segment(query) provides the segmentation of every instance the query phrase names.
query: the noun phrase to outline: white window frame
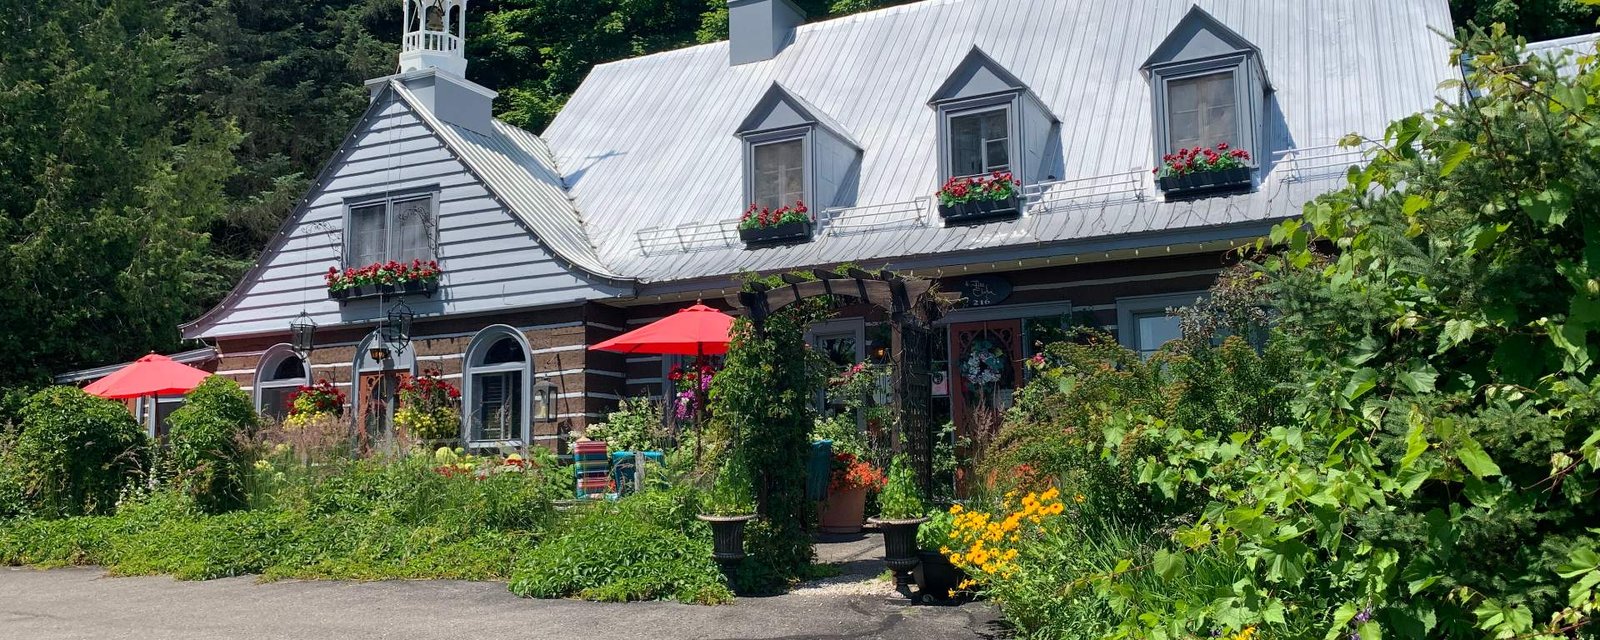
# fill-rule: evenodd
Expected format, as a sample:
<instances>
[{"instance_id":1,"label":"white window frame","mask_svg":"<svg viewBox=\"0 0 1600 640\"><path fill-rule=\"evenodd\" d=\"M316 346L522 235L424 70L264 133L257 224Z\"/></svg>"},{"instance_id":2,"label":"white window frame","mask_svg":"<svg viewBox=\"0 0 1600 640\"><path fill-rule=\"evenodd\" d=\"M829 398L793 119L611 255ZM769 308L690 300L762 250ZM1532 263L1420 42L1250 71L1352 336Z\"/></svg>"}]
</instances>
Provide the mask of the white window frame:
<instances>
[{"instance_id":1,"label":"white window frame","mask_svg":"<svg viewBox=\"0 0 1600 640\"><path fill-rule=\"evenodd\" d=\"M402 190L347 199L345 203L342 224L345 231L343 240L342 261L346 267L363 267L367 264L353 264L355 235L353 213L354 209L378 205L385 206L385 245L383 261L402 259L395 256L398 228L395 219L397 204L425 199L429 202L428 218L425 222L427 229L428 256L408 256L403 259L407 262L414 258L425 261L437 259L439 252L439 221L440 198L437 185L419 188Z\"/></svg>"},{"instance_id":2,"label":"white window frame","mask_svg":"<svg viewBox=\"0 0 1600 640\"><path fill-rule=\"evenodd\" d=\"M1021 158L1019 143L1023 140L1019 118L1021 111L1018 103L1022 95L1020 90L986 97L937 104L939 119L939 152L940 184L951 178L968 177L969 174L955 175L954 170L953 155L954 149L951 124L953 119L995 111L1004 111L1006 115L1008 171L1020 178L1023 172L1019 170Z\"/></svg>"},{"instance_id":3,"label":"white window frame","mask_svg":"<svg viewBox=\"0 0 1600 640\"><path fill-rule=\"evenodd\" d=\"M1015 145L1017 141L1013 124L1014 113L1009 104L947 112L943 115L945 138L945 161L950 177L967 177L986 176L998 169L990 169L992 164L988 148L988 139L984 139L980 144L980 152L983 157L984 168L977 173L955 175L955 167L954 120L962 118L979 117L998 112L1005 115L1006 143L1006 156L1003 171L1015 173Z\"/></svg>"},{"instance_id":4,"label":"white window frame","mask_svg":"<svg viewBox=\"0 0 1600 640\"><path fill-rule=\"evenodd\" d=\"M291 387L297 389L301 386L309 386L311 381L310 364L301 358L303 376L299 378L269 381L265 378L287 359L291 357L300 358L292 346L286 343L280 343L268 348L259 359L254 379L253 391L255 411L259 414L264 414L264 390L268 388L278 389Z\"/></svg>"},{"instance_id":5,"label":"white window frame","mask_svg":"<svg viewBox=\"0 0 1600 640\"><path fill-rule=\"evenodd\" d=\"M525 450L534 437L532 433L532 387L534 380L533 351L525 336L513 327L501 324L488 326L475 334L463 354L461 439L472 449L512 449ZM521 372L520 439L485 440L475 439L473 416L477 405L475 376L510 372ZM483 365L478 363L496 343L505 338L514 339L523 351L524 361Z\"/></svg>"},{"instance_id":6,"label":"white window frame","mask_svg":"<svg viewBox=\"0 0 1600 640\"><path fill-rule=\"evenodd\" d=\"M1250 102L1250 84L1246 75L1250 69L1250 56L1243 54L1236 54L1208 59L1173 63L1151 68L1152 105L1154 117L1154 166L1161 166L1161 158L1172 152L1171 124L1168 114L1168 94L1170 82L1223 73L1232 73L1235 98L1234 136L1227 143L1235 147L1244 149L1251 154L1251 160L1245 164L1253 168L1259 166L1260 155L1258 148L1262 142L1257 121L1259 107ZM1254 101L1263 102L1262 96L1255 96Z\"/></svg>"},{"instance_id":7,"label":"white window frame","mask_svg":"<svg viewBox=\"0 0 1600 640\"><path fill-rule=\"evenodd\" d=\"M801 141L801 161L803 173L802 180L803 184L802 197L808 209L816 210L817 204L814 199L813 127L809 125L793 127L772 131L743 134L745 207L756 202L755 182L756 180L755 151L757 147L796 141ZM779 207L795 203L779 203Z\"/></svg>"},{"instance_id":8,"label":"white window frame","mask_svg":"<svg viewBox=\"0 0 1600 640\"><path fill-rule=\"evenodd\" d=\"M1117 337L1120 344L1134 352L1139 352L1137 326L1137 318L1154 313L1165 313L1167 309L1190 306L1207 297L1207 292L1202 290L1178 293L1122 297L1115 299L1118 319L1118 330Z\"/></svg>"}]
</instances>

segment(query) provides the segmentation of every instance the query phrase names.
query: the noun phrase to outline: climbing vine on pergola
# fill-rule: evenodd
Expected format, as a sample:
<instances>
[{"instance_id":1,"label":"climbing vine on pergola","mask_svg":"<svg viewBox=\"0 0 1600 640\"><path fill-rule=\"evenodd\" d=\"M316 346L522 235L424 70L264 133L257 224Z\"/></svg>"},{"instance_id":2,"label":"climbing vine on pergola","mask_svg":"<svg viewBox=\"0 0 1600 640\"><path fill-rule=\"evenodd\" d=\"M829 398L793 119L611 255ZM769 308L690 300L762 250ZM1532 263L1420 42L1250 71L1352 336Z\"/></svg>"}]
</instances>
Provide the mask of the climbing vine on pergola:
<instances>
[{"instance_id":1,"label":"climbing vine on pergola","mask_svg":"<svg viewBox=\"0 0 1600 640\"><path fill-rule=\"evenodd\" d=\"M888 312L892 329L891 356L894 374L893 383L896 423L893 433L893 445L896 451L906 454L913 464L925 495L931 495L933 470L932 465L933 427L931 423L933 323L949 303L936 290L934 282L923 278L908 277L888 271L869 272L851 268L838 272L817 270L807 274L785 274L779 277L780 282L752 282L738 297L738 304L746 309L756 335L766 335L769 322L786 310L801 307L828 306L850 301L871 304ZM801 397L809 398L814 389L773 389L778 394L798 393ZM774 380L781 384L789 378Z\"/></svg>"}]
</instances>

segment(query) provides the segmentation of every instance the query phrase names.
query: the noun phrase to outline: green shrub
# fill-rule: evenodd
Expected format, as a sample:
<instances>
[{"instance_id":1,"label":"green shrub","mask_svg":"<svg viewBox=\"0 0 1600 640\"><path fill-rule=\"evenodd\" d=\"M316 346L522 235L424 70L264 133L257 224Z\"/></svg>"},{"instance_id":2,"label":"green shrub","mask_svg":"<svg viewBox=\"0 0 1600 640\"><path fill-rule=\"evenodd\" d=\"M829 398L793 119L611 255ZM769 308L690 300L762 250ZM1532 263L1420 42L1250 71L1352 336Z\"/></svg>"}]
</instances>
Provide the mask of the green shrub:
<instances>
[{"instance_id":1,"label":"green shrub","mask_svg":"<svg viewBox=\"0 0 1600 640\"><path fill-rule=\"evenodd\" d=\"M628 497L616 503L595 505L563 525L561 533L539 545L515 570L509 589L522 596L545 598L574 597L607 601L651 600L669 598L683 602L711 604L732 598L712 560L708 529L692 517L699 508L692 493L678 490L648 492Z\"/></svg>"},{"instance_id":2,"label":"green shrub","mask_svg":"<svg viewBox=\"0 0 1600 640\"><path fill-rule=\"evenodd\" d=\"M736 455L731 455L719 469L709 496L705 502L705 507L708 515L725 516L746 515L755 513L756 503L752 478L747 465Z\"/></svg>"},{"instance_id":3,"label":"green shrub","mask_svg":"<svg viewBox=\"0 0 1600 640\"><path fill-rule=\"evenodd\" d=\"M114 509L120 490L141 473L146 447L146 437L126 408L118 403L90 396L73 387L52 387L33 395L24 406L22 428L10 456L33 512L44 517L64 517L77 515L109 513Z\"/></svg>"},{"instance_id":4,"label":"green shrub","mask_svg":"<svg viewBox=\"0 0 1600 640\"><path fill-rule=\"evenodd\" d=\"M212 375L185 396L185 404L168 417L170 453L176 485L194 496L197 504L204 510L215 513L244 506L246 465L244 443L257 426L259 418L248 395L233 380Z\"/></svg>"},{"instance_id":5,"label":"green shrub","mask_svg":"<svg viewBox=\"0 0 1600 640\"><path fill-rule=\"evenodd\" d=\"M893 520L903 520L923 517L928 510L928 505L922 494L914 471L904 455L896 455L892 461L884 488L877 497L880 508L880 517Z\"/></svg>"}]
</instances>

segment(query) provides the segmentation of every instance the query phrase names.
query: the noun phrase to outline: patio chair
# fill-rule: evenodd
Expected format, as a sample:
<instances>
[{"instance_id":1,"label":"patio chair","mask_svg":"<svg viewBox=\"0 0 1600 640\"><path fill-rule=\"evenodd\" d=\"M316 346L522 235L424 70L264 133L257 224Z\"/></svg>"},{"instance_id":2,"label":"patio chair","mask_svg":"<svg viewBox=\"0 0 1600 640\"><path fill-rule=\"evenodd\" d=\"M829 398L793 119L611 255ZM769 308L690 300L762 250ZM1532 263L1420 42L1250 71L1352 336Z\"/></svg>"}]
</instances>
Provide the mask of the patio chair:
<instances>
[{"instance_id":1,"label":"patio chair","mask_svg":"<svg viewBox=\"0 0 1600 640\"><path fill-rule=\"evenodd\" d=\"M579 499L604 499L610 496L610 487L608 447L605 441L581 441L574 444L575 497Z\"/></svg>"}]
</instances>

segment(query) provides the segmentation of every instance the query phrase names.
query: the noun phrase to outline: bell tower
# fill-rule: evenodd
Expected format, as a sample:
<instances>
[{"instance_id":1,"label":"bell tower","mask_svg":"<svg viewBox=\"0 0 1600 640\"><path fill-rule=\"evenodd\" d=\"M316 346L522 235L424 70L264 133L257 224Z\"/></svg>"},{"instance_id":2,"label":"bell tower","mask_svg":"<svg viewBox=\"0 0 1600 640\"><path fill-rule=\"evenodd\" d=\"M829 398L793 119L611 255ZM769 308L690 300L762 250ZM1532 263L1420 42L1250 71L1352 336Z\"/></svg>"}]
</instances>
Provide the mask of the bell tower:
<instances>
[{"instance_id":1,"label":"bell tower","mask_svg":"<svg viewBox=\"0 0 1600 640\"><path fill-rule=\"evenodd\" d=\"M399 58L399 70L402 74L429 68L438 69L464 79L467 62L464 49L467 0L402 0L404 20L402 48Z\"/></svg>"}]
</instances>

